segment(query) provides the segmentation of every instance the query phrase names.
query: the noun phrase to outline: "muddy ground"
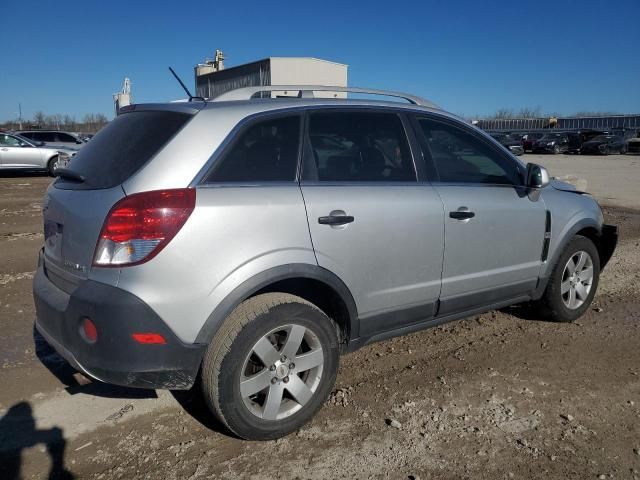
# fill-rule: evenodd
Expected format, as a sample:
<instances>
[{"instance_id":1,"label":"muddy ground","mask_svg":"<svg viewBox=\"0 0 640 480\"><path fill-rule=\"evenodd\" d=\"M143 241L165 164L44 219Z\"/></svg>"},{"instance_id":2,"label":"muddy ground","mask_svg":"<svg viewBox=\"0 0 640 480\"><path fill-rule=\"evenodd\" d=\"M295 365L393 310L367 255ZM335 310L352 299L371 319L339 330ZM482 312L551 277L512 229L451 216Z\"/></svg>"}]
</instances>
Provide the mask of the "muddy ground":
<instances>
[{"instance_id":1,"label":"muddy ground","mask_svg":"<svg viewBox=\"0 0 640 480\"><path fill-rule=\"evenodd\" d=\"M318 478L490 478L640 478L640 194L628 189L629 177L640 185L640 157L606 157L612 166L624 166L626 182L620 189L619 172L607 182L579 162L584 157L558 158L558 173L598 178L599 199L613 206L604 208L608 222L621 226L621 240L616 254L602 276L598 294L590 311L573 325L542 322L525 309L516 307L489 313L367 347L343 358L335 390L317 417L300 431L282 440L262 443L241 441L224 434L192 392L161 392L117 388L97 383L78 385L71 369L33 333L34 310L30 293L37 252L43 242L39 200L50 179L42 176L0 176L0 436L0 479L27 478L91 478L96 479L129 478ZM553 155L543 159L554 175Z\"/></svg>"}]
</instances>

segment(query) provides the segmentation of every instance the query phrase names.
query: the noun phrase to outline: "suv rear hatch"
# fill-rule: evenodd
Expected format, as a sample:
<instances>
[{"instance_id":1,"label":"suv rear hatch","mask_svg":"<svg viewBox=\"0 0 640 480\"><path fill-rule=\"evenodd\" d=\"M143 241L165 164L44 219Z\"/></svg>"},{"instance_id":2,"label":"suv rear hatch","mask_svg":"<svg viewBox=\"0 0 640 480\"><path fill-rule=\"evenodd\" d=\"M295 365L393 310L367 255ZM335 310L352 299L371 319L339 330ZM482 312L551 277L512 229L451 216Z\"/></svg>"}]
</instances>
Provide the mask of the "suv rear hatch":
<instances>
[{"instance_id":1,"label":"suv rear hatch","mask_svg":"<svg viewBox=\"0 0 640 480\"><path fill-rule=\"evenodd\" d=\"M115 203L126 195L121 185L155 156L188 121L193 115L184 112L157 110L138 111L134 110L119 116L103 129L73 158L67 168L58 171L58 178L48 187L43 206L45 245L45 268L51 281L67 292L89 275L97 242L105 219Z\"/></svg>"}]
</instances>

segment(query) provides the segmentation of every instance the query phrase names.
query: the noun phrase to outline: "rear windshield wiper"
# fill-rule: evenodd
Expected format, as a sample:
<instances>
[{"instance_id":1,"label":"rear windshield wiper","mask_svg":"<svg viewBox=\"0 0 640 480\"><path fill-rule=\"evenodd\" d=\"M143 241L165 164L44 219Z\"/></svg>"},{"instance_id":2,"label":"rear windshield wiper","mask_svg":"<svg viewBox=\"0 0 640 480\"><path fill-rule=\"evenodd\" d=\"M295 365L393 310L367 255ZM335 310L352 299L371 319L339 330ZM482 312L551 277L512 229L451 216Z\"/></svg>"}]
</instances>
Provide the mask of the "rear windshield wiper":
<instances>
[{"instance_id":1,"label":"rear windshield wiper","mask_svg":"<svg viewBox=\"0 0 640 480\"><path fill-rule=\"evenodd\" d=\"M54 172L56 176L81 183L85 182L86 178L82 175L70 169L66 168L57 168Z\"/></svg>"}]
</instances>

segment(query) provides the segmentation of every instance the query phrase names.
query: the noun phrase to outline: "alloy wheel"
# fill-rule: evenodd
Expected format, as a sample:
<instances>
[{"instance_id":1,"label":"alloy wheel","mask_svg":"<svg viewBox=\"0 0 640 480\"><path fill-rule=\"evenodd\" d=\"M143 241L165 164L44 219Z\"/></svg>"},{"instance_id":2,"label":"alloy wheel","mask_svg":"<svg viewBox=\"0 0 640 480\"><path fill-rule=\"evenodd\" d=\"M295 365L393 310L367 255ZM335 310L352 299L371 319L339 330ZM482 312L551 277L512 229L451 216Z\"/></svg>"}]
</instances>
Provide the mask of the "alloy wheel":
<instances>
[{"instance_id":1,"label":"alloy wheel","mask_svg":"<svg viewBox=\"0 0 640 480\"><path fill-rule=\"evenodd\" d=\"M579 308L587 299L591 290L594 276L593 262L591 257L586 251L578 251L570 257L563 271L561 286L561 293L563 302L566 307L572 310Z\"/></svg>"},{"instance_id":2,"label":"alloy wheel","mask_svg":"<svg viewBox=\"0 0 640 480\"><path fill-rule=\"evenodd\" d=\"M321 343L315 333L301 325L292 324L279 327L269 332L257 341L245 359L240 377L240 394L245 405L252 414L264 420L280 420L294 414L312 399L320 384L323 372L324 354Z\"/></svg>"}]
</instances>

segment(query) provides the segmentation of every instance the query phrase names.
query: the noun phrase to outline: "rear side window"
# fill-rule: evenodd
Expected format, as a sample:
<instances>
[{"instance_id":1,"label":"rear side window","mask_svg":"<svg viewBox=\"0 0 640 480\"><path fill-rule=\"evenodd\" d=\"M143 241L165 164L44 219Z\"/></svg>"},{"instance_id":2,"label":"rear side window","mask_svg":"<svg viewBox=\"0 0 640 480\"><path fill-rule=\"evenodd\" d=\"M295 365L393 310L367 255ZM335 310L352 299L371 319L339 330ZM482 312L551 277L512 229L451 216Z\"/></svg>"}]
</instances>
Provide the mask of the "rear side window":
<instances>
[{"instance_id":1,"label":"rear side window","mask_svg":"<svg viewBox=\"0 0 640 480\"><path fill-rule=\"evenodd\" d=\"M69 169L85 177L85 182L81 183L68 182L61 178L56 179L56 185L64 188L85 189L96 189L111 188L121 184L135 173L159 151L186 123L192 116L184 113L162 111L136 111L118 116L104 128L71 159Z\"/></svg>"},{"instance_id":2,"label":"rear side window","mask_svg":"<svg viewBox=\"0 0 640 480\"><path fill-rule=\"evenodd\" d=\"M513 185L520 184L518 168L515 162L500 154L486 143L467 131L447 123L419 117L418 122L420 126L430 154L439 175L441 182L456 183L502 184Z\"/></svg>"},{"instance_id":3,"label":"rear side window","mask_svg":"<svg viewBox=\"0 0 640 480\"><path fill-rule=\"evenodd\" d=\"M56 141L74 143L78 140L76 138L69 134L60 132L57 132L57 137Z\"/></svg>"},{"instance_id":4,"label":"rear side window","mask_svg":"<svg viewBox=\"0 0 640 480\"><path fill-rule=\"evenodd\" d=\"M417 181L412 158L403 126L399 117L393 113L345 112L317 112L309 115L309 138L318 181L339 182L398 182Z\"/></svg>"},{"instance_id":5,"label":"rear side window","mask_svg":"<svg viewBox=\"0 0 640 480\"><path fill-rule=\"evenodd\" d=\"M290 182L295 180L298 160L301 117L297 115L260 120L241 133L229 150L224 153L222 157L217 159L212 170L204 181L207 183L232 182L248 183L271 182Z\"/></svg>"}]
</instances>

